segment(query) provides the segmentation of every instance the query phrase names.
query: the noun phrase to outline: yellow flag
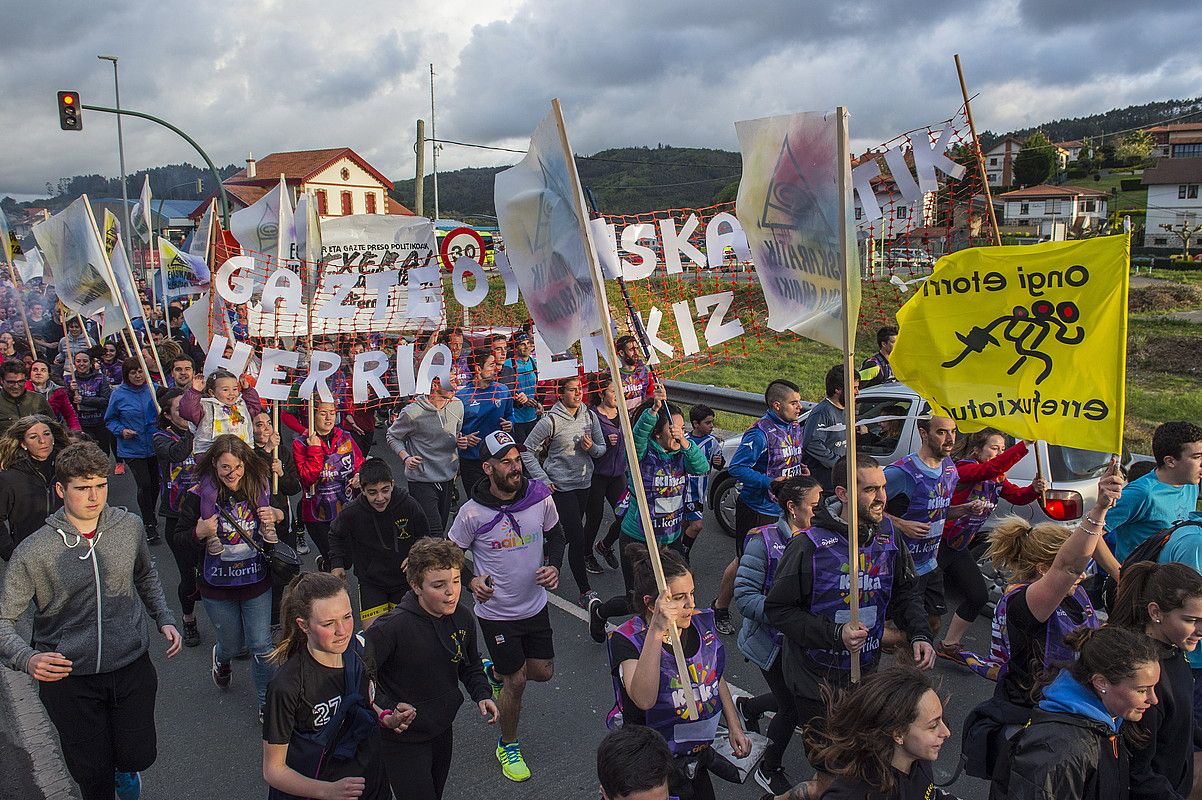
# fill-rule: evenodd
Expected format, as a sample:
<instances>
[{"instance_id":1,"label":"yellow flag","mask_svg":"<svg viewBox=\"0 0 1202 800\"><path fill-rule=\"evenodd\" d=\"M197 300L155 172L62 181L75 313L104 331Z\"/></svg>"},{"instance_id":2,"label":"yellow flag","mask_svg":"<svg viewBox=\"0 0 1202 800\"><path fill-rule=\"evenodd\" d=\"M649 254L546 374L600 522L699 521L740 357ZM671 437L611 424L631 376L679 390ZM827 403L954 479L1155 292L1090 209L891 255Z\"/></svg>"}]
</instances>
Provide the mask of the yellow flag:
<instances>
[{"instance_id":1,"label":"yellow flag","mask_svg":"<svg viewBox=\"0 0 1202 800\"><path fill-rule=\"evenodd\" d=\"M1129 234L1078 241L969 249L941 258L932 274L897 314L900 333L890 360L897 377L955 420L962 433L993 427L1015 436L1079 448L1110 452L1121 451L1124 415L1129 257Z\"/></svg>"}]
</instances>

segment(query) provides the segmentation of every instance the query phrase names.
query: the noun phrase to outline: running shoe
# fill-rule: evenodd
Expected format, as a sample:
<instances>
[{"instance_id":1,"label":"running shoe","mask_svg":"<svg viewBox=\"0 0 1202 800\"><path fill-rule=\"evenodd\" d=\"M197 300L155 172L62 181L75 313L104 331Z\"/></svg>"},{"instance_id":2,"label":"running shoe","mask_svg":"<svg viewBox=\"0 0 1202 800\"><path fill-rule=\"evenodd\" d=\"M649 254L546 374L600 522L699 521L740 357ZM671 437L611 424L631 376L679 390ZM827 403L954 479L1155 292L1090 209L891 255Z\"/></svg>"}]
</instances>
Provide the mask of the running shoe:
<instances>
[{"instance_id":1,"label":"running shoe","mask_svg":"<svg viewBox=\"0 0 1202 800\"><path fill-rule=\"evenodd\" d=\"M310 548L302 531L297 533L297 541L296 552L300 555L306 555L310 553Z\"/></svg>"},{"instance_id":2,"label":"running shoe","mask_svg":"<svg viewBox=\"0 0 1202 800\"><path fill-rule=\"evenodd\" d=\"M611 569L618 569L620 565L619 561L614 552L612 546L607 546L598 541L594 548L596 554L600 556Z\"/></svg>"},{"instance_id":3,"label":"running shoe","mask_svg":"<svg viewBox=\"0 0 1202 800\"><path fill-rule=\"evenodd\" d=\"M196 621L183 620L183 644L187 647L195 647L199 645L200 641L200 637Z\"/></svg>"},{"instance_id":4,"label":"running shoe","mask_svg":"<svg viewBox=\"0 0 1202 800\"><path fill-rule=\"evenodd\" d=\"M588 573L598 575L603 574L604 570L597 561L593 554L589 553L585 558L585 568Z\"/></svg>"},{"instance_id":5,"label":"running shoe","mask_svg":"<svg viewBox=\"0 0 1202 800\"><path fill-rule=\"evenodd\" d=\"M320 555L316 557L315 562L316 570L319 572L328 572L327 565L325 557Z\"/></svg>"},{"instance_id":6,"label":"running shoe","mask_svg":"<svg viewBox=\"0 0 1202 800\"><path fill-rule=\"evenodd\" d=\"M482 659L482 667L486 678L490 686L494 699L498 699L501 691L503 687L503 683L497 678L491 659L486 657Z\"/></svg>"},{"instance_id":7,"label":"running shoe","mask_svg":"<svg viewBox=\"0 0 1202 800\"><path fill-rule=\"evenodd\" d=\"M150 545L158 544L161 540L161 536L156 525L147 525L145 527L147 542Z\"/></svg>"},{"instance_id":8,"label":"running shoe","mask_svg":"<svg viewBox=\"0 0 1202 800\"><path fill-rule=\"evenodd\" d=\"M733 635L736 631L735 624L728 609L714 607L712 608L715 618L715 628L720 634L727 635Z\"/></svg>"},{"instance_id":9,"label":"running shoe","mask_svg":"<svg viewBox=\"0 0 1202 800\"><path fill-rule=\"evenodd\" d=\"M940 642L935 645L935 651L937 656L968 668L970 665L965 654L959 645L950 645L944 642Z\"/></svg>"},{"instance_id":10,"label":"running shoe","mask_svg":"<svg viewBox=\"0 0 1202 800\"><path fill-rule=\"evenodd\" d=\"M498 760L501 765L504 776L510 780L516 782L526 781L531 777L531 773L522 755L519 742L505 743L498 739L496 754Z\"/></svg>"},{"instance_id":11,"label":"running shoe","mask_svg":"<svg viewBox=\"0 0 1202 800\"><path fill-rule=\"evenodd\" d=\"M793 788L794 784L781 767L770 769L766 768L761 764L754 770L754 778L756 782L773 796L785 795Z\"/></svg>"},{"instance_id":12,"label":"running shoe","mask_svg":"<svg viewBox=\"0 0 1202 800\"><path fill-rule=\"evenodd\" d=\"M115 789L116 795L119 800L139 800L141 796L141 781L139 772L115 772L114 777Z\"/></svg>"},{"instance_id":13,"label":"running shoe","mask_svg":"<svg viewBox=\"0 0 1202 800\"><path fill-rule=\"evenodd\" d=\"M745 731L757 733L761 733L760 728L760 715L749 715L746 710L746 706L749 698L741 695L735 698L735 704L740 716Z\"/></svg>"},{"instance_id":14,"label":"running shoe","mask_svg":"<svg viewBox=\"0 0 1202 800\"><path fill-rule=\"evenodd\" d=\"M216 654L217 645L214 645L212 652L212 664L211 673L214 684L219 688L226 689L230 686L232 679L232 667L228 664L222 664L218 662Z\"/></svg>"},{"instance_id":15,"label":"running shoe","mask_svg":"<svg viewBox=\"0 0 1202 800\"><path fill-rule=\"evenodd\" d=\"M601 611L602 603L599 598L595 598L588 604L589 628L590 635L594 642L599 643L604 643L606 638L606 619L602 616Z\"/></svg>"},{"instance_id":16,"label":"running shoe","mask_svg":"<svg viewBox=\"0 0 1202 800\"><path fill-rule=\"evenodd\" d=\"M599 597L596 591L590 589L581 594L578 600L578 605L583 609L587 611L591 606L593 602L599 602Z\"/></svg>"}]
</instances>

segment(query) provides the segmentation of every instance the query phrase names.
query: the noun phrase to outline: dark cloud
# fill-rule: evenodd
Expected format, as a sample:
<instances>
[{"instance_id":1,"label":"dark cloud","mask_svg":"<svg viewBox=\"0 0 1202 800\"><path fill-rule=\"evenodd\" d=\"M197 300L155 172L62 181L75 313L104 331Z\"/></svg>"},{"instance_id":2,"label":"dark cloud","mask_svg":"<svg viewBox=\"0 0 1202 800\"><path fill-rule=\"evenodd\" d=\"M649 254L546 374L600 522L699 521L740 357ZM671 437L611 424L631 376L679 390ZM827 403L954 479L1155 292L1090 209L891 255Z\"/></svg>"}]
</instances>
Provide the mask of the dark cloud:
<instances>
[{"instance_id":1,"label":"dark cloud","mask_svg":"<svg viewBox=\"0 0 1202 800\"><path fill-rule=\"evenodd\" d=\"M1000 131L1150 100L1197 95L1202 76L1196 41L1202 10L1196 0L1169 0L1138 9L1125 0L917 0L826 2L697 0L686 5L629 0L587 5L574 0L363 0L331 6L323 0L250 0L231 5L117 0L94 8L66 3L23 4L0 26L0 101L6 134L0 144L0 193L33 193L64 175L117 172L113 118L87 111L82 134L58 131L54 91L78 88L87 103L112 103L112 69L95 55L112 52L120 56L124 105L159 114L191 133L222 165L276 150L351 145L395 178L411 176L414 119L429 118L429 62L437 69L438 134L444 138L521 148L554 96L562 100L577 151L656 143L735 148L733 121L770 114L849 106L855 146L877 144L911 128L950 117L961 103L951 55L962 52L980 127ZM145 122L131 121L125 128L128 168L197 159L185 143ZM440 154L440 169L514 162L515 155L447 146Z\"/></svg>"}]
</instances>

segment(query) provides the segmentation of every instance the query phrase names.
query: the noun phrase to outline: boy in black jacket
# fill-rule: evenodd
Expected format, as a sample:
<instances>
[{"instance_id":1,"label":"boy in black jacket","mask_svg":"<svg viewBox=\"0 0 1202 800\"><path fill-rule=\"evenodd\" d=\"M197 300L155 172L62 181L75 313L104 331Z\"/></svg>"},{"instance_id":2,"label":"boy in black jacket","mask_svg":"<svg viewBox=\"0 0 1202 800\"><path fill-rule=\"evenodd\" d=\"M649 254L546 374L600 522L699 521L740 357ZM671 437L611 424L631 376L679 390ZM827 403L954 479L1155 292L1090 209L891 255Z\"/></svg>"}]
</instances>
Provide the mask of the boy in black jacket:
<instances>
[{"instance_id":1,"label":"boy in black jacket","mask_svg":"<svg viewBox=\"0 0 1202 800\"><path fill-rule=\"evenodd\" d=\"M409 553L406 573L412 592L405 595L394 609L380 617L366 633L366 662L374 684L374 706L382 721L381 752L394 793L409 800L440 800L449 773L453 738L452 724L462 701L461 682L489 724L496 724L499 714L482 669L474 616L468 608L459 605L464 554L454 543L437 537L416 541Z\"/></svg>"},{"instance_id":2,"label":"boy in black jacket","mask_svg":"<svg viewBox=\"0 0 1202 800\"><path fill-rule=\"evenodd\" d=\"M359 475L362 494L343 508L330 527L330 572L343 578L348 567L353 568L358 579L361 623L366 631L376 618L394 608L409 589L403 566L415 541L432 535L426 515L419 504L405 491L396 489L390 468L382 459L370 458L362 464Z\"/></svg>"}]
</instances>

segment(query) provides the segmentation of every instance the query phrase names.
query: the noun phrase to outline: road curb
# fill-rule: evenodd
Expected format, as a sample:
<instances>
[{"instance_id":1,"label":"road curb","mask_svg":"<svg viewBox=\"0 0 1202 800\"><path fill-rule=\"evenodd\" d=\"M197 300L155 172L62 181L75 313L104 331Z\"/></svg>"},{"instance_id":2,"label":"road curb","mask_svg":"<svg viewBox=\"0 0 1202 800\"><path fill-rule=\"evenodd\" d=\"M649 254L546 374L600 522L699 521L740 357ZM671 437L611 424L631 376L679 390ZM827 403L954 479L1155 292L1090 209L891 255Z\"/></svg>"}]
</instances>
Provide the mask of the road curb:
<instances>
[{"instance_id":1,"label":"road curb","mask_svg":"<svg viewBox=\"0 0 1202 800\"><path fill-rule=\"evenodd\" d=\"M31 792L29 800L80 800L78 787L68 774L60 748L58 735L49 719L39 698L33 679L27 675L0 667L0 707L5 715L12 737L14 746L25 753L32 767L31 774L25 777L24 788Z\"/></svg>"}]
</instances>

